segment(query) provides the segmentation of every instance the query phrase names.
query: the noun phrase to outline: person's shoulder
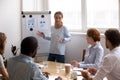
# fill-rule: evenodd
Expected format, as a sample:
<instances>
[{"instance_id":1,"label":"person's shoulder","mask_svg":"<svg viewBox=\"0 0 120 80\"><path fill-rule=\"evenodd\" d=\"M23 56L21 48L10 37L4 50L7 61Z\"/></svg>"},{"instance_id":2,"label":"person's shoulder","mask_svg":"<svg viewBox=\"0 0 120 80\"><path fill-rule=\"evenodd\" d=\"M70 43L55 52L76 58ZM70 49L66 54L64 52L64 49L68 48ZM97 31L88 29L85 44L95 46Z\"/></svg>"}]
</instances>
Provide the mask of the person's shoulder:
<instances>
[{"instance_id":1,"label":"person's shoulder","mask_svg":"<svg viewBox=\"0 0 120 80\"><path fill-rule=\"evenodd\" d=\"M63 24L63 28L67 29L68 28L64 25Z\"/></svg>"},{"instance_id":2,"label":"person's shoulder","mask_svg":"<svg viewBox=\"0 0 120 80\"><path fill-rule=\"evenodd\" d=\"M120 55L116 55L110 52L111 53L106 54L104 58L106 60L110 62L114 62L114 63L119 60L120 57L118 56Z\"/></svg>"},{"instance_id":3,"label":"person's shoulder","mask_svg":"<svg viewBox=\"0 0 120 80\"><path fill-rule=\"evenodd\" d=\"M101 42L97 43L95 47L97 51L98 50L104 50L101 44L99 43Z\"/></svg>"},{"instance_id":4,"label":"person's shoulder","mask_svg":"<svg viewBox=\"0 0 120 80\"><path fill-rule=\"evenodd\" d=\"M14 56L12 57L11 57L7 60L11 60L18 59L19 56Z\"/></svg>"},{"instance_id":5,"label":"person's shoulder","mask_svg":"<svg viewBox=\"0 0 120 80\"><path fill-rule=\"evenodd\" d=\"M63 25L62 28L63 30L68 31L67 27Z\"/></svg>"},{"instance_id":6,"label":"person's shoulder","mask_svg":"<svg viewBox=\"0 0 120 80\"><path fill-rule=\"evenodd\" d=\"M14 56L7 59L8 65L10 63L11 65L11 62L16 62L18 58L18 56Z\"/></svg>"},{"instance_id":7,"label":"person's shoulder","mask_svg":"<svg viewBox=\"0 0 120 80\"><path fill-rule=\"evenodd\" d=\"M112 59L118 57L120 54L116 54L115 52L111 51L109 53L105 55L105 59L106 58Z\"/></svg>"},{"instance_id":8,"label":"person's shoulder","mask_svg":"<svg viewBox=\"0 0 120 80\"><path fill-rule=\"evenodd\" d=\"M52 24L51 28L55 28Z\"/></svg>"},{"instance_id":9,"label":"person's shoulder","mask_svg":"<svg viewBox=\"0 0 120 80\"><path fill-rule=\"evenodd\" d=\"M28 63L31 68L34 69L39 69L39 68L35 62L30 62Z\"/></svg>"}]
</instances>

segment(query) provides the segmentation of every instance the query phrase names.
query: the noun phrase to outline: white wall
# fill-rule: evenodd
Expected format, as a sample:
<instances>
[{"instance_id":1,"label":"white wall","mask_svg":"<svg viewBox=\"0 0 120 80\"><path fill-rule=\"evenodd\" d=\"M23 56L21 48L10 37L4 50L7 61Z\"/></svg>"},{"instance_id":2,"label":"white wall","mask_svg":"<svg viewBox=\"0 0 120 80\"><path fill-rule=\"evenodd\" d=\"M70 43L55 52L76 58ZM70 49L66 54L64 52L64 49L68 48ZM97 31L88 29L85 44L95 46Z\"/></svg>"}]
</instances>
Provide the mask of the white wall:
<instances>
[{"instance_id":1,"label":"white wall","mask_svg":"<svg viewBox=\"0 0 120 80\"><path fill-rule=\"evenodd\" d=\"M20 10L21 12L20 7L20 1L22 0L0 0L0 32L4 32L7 36L7 43L5 51L5 55L8 59L9 55L10 57L12 53L11 52L11 44L18 46L19 46L20 38L21 38L21 34L20 31L21 33L20 22Z\"/></svg>"}]
</instances>

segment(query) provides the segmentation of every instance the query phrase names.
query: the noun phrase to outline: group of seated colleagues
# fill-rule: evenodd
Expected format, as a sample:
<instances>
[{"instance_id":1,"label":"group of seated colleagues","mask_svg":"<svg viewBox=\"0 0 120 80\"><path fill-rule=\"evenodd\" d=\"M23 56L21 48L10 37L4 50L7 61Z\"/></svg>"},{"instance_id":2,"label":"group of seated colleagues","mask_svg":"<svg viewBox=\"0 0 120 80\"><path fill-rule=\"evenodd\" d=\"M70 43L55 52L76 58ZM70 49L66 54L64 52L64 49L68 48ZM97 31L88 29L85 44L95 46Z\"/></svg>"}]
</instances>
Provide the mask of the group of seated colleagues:
<instances>
[{"instance_id":1,"label":"group of seated colleagues","mask_svg":"<svg viewBox=\"0 0 120 80\"><path fill-rule=\"evenodd\" d=\"M91 45L86 50L86 54L85 59L82 63L81 61L80 63L75 60L71 61L71 64L76 67L87 68L86 70L82 70L81 72L83 77L87 79L88 80L103 80L104 77L107 77L108 80L120 80L120 43L120 34L119 30L112 28L109 29L105 31L105 35L106 49L107 47L110 51L109 55L108 53L103 59L104 52L102 47L100 44L100 33L97 29L93 28L91 28L87 30L87 37L86 35L87 42ZM36 55L38 47L38 42L36 38L32 36L27 37L22 40L21 42L20 55L19 55L15 57L9 58L7 61L7 70L5 67L3 61L3 57L6 41L6 36L4 33L0 32L0 74L2 74L5 78L2 80L48 80L48 78L44 75L39 67L32 59ZM91 74L96 74L93 76L91 76Z\"/></svg>"},{"instance_id":2,"label":"group of seated colleagues","mask_svg":"<svg viewBox=\"0 0 120 80\"><path fill-rule=\"evenodd\" d=\"M87 30L86 41L87 39L88 44L90 44L86 50L85 59L85 60L81 62L75 61L77 60L72 60L71 63L72 66L82 68L98 68L100 66L103 59L104 54L104 50L100 43L100 38L101 40L100 35L99 29L98 31L96 28L95 28L91 28Z\"/></svg>"},{"instance_id":3,"label":"group of seated colleagues","mask_svg":"<svg viewBox=\"0 0 120 80\"><path fill-rule=\"evenodd\" d=\"M87 70L83 70L82 72L82 76L86 78L88 80L103 80L104 77L107 77L107 80L120 80L120 31L116 29L112 29L114 28L106 30L105 34L104 32L105 37L105 41L106 47L107 48L111 51L106 55L105 56L103 60L102 65L101 64L100 68L96 69L97 68L88 68ZM91 74L96 74L93 76L89 75Z\"/></svg>"}]
</instances>

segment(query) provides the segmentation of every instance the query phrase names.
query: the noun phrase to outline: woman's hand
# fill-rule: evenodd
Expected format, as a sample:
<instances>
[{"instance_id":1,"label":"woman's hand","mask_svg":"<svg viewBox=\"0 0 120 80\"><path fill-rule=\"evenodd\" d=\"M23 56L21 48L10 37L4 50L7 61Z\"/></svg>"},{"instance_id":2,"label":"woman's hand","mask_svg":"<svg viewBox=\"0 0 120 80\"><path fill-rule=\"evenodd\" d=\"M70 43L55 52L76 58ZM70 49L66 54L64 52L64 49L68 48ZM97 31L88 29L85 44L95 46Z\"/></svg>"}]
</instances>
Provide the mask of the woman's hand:
<instances>
[{"instance_id":1,"label":"woman's hand","mask_svg":"<svg viewBox=\"0 0 120 80\"><path fill-rule=\"evenodd\" d=\"M56 79L55 77L55 80L63 80L59 75Z\"/></svg>"},{"instance_id":2,"label":"woman's hand","mask_svg":"<svg viewBox=\"0 0 120 80\"><path fill-rule=\"evenodd\" d=\"M95 75L97 71L97 69L93 68L88 68L88 72L89 72L93 75Z\"/></svg>"},{"instance_id":3,"label":"woman's hand","mask_svg":"<svg viewBox=\"0 0 120 80\"><path fill-rule=\"evenodd\" d=\"M45 36L43 32L39 32L38 30L37 35L43 38L45 38Z\"/></svg>"},{"instance_id":4,"label":"woman's hand","mask_svg":"<svg viewBox=\"0 0 120 80\"><path fill-rule=\"evenodd\" d=\"M43 72L43 75L47 77L48 79L50 74L51 73L46 72Z\"/></svg>"},{"instance_id":5,"label":"woman's hand","mask_svg":"<svg viewBox=\"0 0 120 80\"><path fill-rule=\"evenodd\" d=\"M63 41L64 43L64 38L58 38L58 42L62 43Z\"/></svg>"},{"instance_id":6,"label":"woman's hand","mask_svg":"<svg viewBox=\"0 0 120 80\"><path fill-rule=\"evenodd\" d=\"M74 60L70 62L73 67L79 67L79 63L75 60Z\"/></svg>"},{"instance_id":7,"label":"woman's hand","mask_svg":"<svg viewBox=\"0 0 120 80\"><path fill-rule=\"evenodd\" d=\"M81 72L82 76L88 80L92 80L91 75L88 71L89 70L82 70Z\"/></svg>"}]
</instances>

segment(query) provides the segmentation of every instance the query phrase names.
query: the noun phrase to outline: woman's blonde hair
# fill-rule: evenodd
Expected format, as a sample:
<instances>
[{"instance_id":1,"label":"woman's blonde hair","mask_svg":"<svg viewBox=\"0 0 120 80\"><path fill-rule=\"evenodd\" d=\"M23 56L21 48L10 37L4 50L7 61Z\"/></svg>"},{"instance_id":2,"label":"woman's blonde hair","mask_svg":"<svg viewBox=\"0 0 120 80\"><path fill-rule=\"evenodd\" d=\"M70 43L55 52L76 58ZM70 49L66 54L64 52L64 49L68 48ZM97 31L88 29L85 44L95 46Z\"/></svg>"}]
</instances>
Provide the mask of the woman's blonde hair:
<instances>
[{"instance_id":1,"label":"woman's blonde hair","mask_svg":"<svg viewBox=\"0 0 120 80\"><path fill-rule=\"evenodd\" d=\"M0 54L2 54L3 56L5 46L5 42L7 37L6 36L4 33L0 32Z\"/></svg>"},{"instance_id":2,"label":"woman's blonde hair","mask_svg":"<svg viewBox=\"0 0 120 80\"><path fill-rule=\"evenodd\" d=\"M62 16L63 19L63 13L61 11L57 11L56 13L55 11L54 17L58 14Z\"/></svg>"}]
</instances>

